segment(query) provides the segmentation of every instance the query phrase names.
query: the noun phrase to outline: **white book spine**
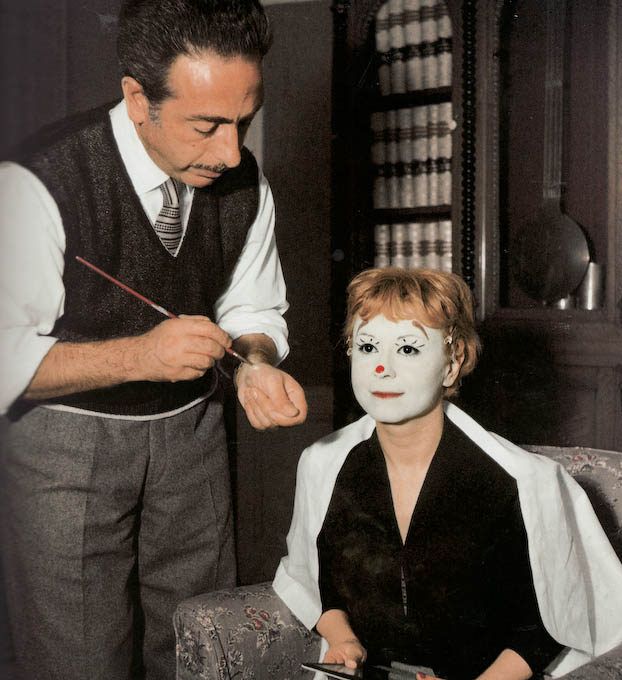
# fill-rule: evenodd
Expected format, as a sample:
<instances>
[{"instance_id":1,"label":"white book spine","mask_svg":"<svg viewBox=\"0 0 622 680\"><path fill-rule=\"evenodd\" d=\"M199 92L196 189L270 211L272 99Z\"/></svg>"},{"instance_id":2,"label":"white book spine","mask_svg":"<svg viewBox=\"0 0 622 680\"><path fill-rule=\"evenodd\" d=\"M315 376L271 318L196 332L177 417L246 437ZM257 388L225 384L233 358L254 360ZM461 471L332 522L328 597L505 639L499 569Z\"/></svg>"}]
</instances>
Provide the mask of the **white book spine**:
<instances>
[{"instance_id":1,"label":"white book spine","mask_svg":"<svg viewBox=\"0 0 622 680\"><path fill-rule=\"evenodd\" d=\"M438 32L436 16L436 0L421 0L420 14L422 38L422 42L427 43L434 43L438 37Z\"/></svg>"},{"instance_id":2,"label":"white book spine","mask_svg":"<svg viewBox=\"0 0 622 680\"><path fill-rule=\"evenodd\" d=\"M409 264L409 269L415 269L423 267L422 238L423 240L422 228L423 224L414 222L407 225L408 229L409 239L411 243L411 254Z\"/></svg>"},{"instance_id":3,"label":"white book spine","mask_svg":"<svg viewBox=\"0 0 622 680\"><path fill-rule=\"evenodd\" d=\"M404 0L389 0L389 37L391 60L390 64L391 90L392 93L404 93L406 90L406 78L404 56L405 41L404 20Z\"/></svg>"},{"instance_id":4,"label":"white book spine","mask_svg":"<svg viewBox=\"0 0 622 680\"><path fill-rule=\"evenodd\" d=\"M452 201L452 132L456 125L452 117L452 107L451 103L444 103L439 105L439 111L438 134L439 141L438 184L438 203L441 205L450 205Z\"/></svg>"},{"instance_id":5,"label":"white book spine","mask_svg":"<svg viewBox=\"0 0 622 680\"><path fill-rule=\"evenodd\" d=\"M429 222L424 224L422 249L424 254L424 267L432 269L440 269L440 257L436 251L436 243L438 239L438 222Z\"/></svg>"},{"instance_id":6,"label":"white book spine","mask_svg":"<svg viewBox=\"0 0 622 680\"><path fill-rule=\"evenodd\" d=\"M386 162L392 165L396 165L399 159L398 144L398 128L397 113L394 109L386 112L385 117L386 126L385 130L386 148Z\"/></svg>"},{"instance_id":7,"label":"white book spine","mask_svg":"<svg viewBox=\"0 0 622 680\"><path fill-rule=\"evenodd\" d=\"M392 243L391 250L392 255L391 260L392 266L403 268L405 269L409 267L410 257L412 250L407 224L399 223L391 225L391 239Z\"/></svg>"},{"instance_id":8,"label":"white book spine","mask_svg":"<svg viewBox=\"0 0 622 680\"><path fill-rule=\"evenodd\" d=\"M452 224L450 220L444 220L439 222L439 240L438 249L440 257L440 270L447 272L451 272L453 267L452 256Z\"/></svg>"},{"instance_id":9,"label":"white book spine","mask_svg":"<svg viewBox=\"0 0 622 680\"><path fill-rule=\"evenodd\" d=\"M453 33L451 19L447 3L443 0L439 0L434 8L436 24L437 36L440 39L452 38Z\"/></svg>"},{"instance_id":10,"label":"white book spine","mask_svg":"<svg viewBox=\"0 0 622 680\"><path fill-rule=\"evenodd\" d=\"M415 207L423 207L429 205L428 196L427 167L428 146L427 133L427 123L428 107L425 106L413 107L413 163L412 168L414 184L414 203Z\"/></svg>"},{"instance_id":11,"label":"white book spine","mask_svg":"<svg viewBox=\"0 0 622 680\"><path fill-rule=\"evenodd\" d=\"M428 144L427 162L428 186L428 197L429 205L439 205L439 186L438 182L439 178L438 172L439 160L439 137L438 133L439 127L439 105L428 105L428 111L427 136Z\"/></svg>"},{"instance_id":12,"label":"white book spine","mask_svg":"<svg viewBox=\"0 0 622 680\"><path fill-rule=\"evenodd\" d=\"M391 259L390 249L391 239L391 234L390 225L386 224L376 224L374 230L374 244L375 248L374 263L374 267L386 267L390 265Z\"/></svg>"}]
</instances>

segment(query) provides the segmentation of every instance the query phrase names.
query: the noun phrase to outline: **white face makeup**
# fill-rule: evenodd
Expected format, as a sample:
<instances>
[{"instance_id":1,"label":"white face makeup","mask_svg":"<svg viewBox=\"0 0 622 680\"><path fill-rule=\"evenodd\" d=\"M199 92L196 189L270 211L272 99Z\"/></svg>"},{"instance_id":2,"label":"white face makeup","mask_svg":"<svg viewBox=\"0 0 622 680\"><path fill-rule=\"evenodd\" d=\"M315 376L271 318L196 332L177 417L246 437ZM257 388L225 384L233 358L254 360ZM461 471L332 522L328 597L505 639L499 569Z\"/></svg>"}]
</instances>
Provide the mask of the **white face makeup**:
<instances>
[{"instance_id":1,"label":"white face makeup","mask_svg":"<svg viewBox=\"0 0 622 680\"><path fill-rule=\"evenodd\" d=\"M351 377L355 397L363 409L378 422L389 423L400 423L429 413L441 400L444 386L449 387L456 379L454 365L447 357L444 345L444 335L440 329L414 325L411 320L390 321L382 315L377 315L365 323L358 316L355 320L353 331Z\"/></svg>"}]
</instances>

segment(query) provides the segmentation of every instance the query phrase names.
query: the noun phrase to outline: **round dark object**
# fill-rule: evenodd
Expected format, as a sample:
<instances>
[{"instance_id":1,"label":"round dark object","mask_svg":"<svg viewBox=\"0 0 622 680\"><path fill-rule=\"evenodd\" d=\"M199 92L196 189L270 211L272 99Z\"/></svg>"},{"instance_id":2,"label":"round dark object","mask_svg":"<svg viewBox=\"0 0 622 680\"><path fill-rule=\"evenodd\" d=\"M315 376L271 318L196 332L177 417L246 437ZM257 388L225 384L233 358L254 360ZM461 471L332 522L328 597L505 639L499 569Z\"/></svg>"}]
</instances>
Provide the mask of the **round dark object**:
<instances>
[{"instance_id":1,"label":"round dark object","mask_svg":"<svg viewBox=\"0 0 622 680\"><path fill-rule=\"evenodd\" d=\"M533 299L545 303L550 303L566 297L578 287L585 275L590 258L588 242L582 229L576 222L560 211L547 211L542 214L541 218L527 224L518 233L512 248L512 273L520 288Z\"/></svg>"}]
</instances>

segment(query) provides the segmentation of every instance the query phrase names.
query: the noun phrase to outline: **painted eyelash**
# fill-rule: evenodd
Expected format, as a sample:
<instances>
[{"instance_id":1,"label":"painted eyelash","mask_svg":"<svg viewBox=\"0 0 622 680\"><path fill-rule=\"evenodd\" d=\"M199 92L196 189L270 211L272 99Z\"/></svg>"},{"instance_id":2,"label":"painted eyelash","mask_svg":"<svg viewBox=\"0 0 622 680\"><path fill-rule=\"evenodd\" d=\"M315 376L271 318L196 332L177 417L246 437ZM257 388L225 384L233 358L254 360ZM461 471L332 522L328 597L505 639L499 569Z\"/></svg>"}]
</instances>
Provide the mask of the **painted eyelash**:
<instances>
[{"instance_id":1,"label":"painted eyelash","mask_svg":"<svg viewBox=\"0 0 622 680\"><path fill-rule=\"evenodd\" d=\"M398 348L406 346L410 346L419 351L425 347L425 343L417 340L411 341L407 340L407 338L395 343Z\"/></svg>"},{"instance_id":2,"label":"painted eyelash","mask_svg":"<svg viewBox=\"0 0 622 680\"><path fill-rule=\"evenodd\" d=\"M377 343L366 341L360 341L356 343L356 348L360 351L363 347L367 345L371 346L375 349L377 349L379 343L375 342Z\"/></svg>"}]
</instances>

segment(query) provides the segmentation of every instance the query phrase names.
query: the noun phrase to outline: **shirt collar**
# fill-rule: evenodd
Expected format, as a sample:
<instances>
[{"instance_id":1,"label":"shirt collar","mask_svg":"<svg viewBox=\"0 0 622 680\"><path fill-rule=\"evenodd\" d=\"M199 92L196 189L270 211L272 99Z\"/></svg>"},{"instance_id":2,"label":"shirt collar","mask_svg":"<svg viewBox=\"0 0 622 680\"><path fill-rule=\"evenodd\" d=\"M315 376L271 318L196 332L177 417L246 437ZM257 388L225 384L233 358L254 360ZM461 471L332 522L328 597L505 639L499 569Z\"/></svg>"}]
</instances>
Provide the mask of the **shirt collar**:
<instances>
[{"instance_id":1,"label":"shirt collar","mask_svg":"<svg viewBox=\"0 0 622 680\"><path fill-rule=\"evenodd\" d=\"M170 177L155 164L148 154L136 131L134 124L129 117L124 98L109 112L113 134L123 161L135 191L139 197L157 188Z\"/></svg>"}]
</instances>

